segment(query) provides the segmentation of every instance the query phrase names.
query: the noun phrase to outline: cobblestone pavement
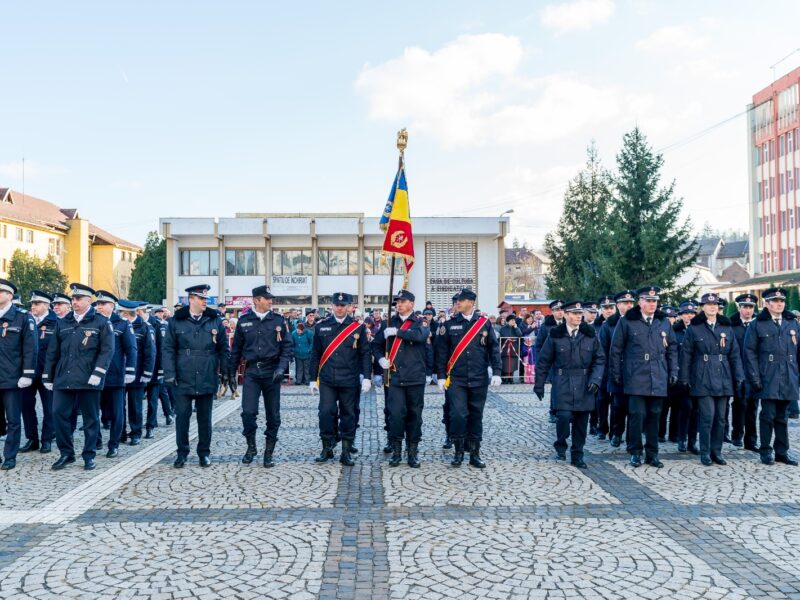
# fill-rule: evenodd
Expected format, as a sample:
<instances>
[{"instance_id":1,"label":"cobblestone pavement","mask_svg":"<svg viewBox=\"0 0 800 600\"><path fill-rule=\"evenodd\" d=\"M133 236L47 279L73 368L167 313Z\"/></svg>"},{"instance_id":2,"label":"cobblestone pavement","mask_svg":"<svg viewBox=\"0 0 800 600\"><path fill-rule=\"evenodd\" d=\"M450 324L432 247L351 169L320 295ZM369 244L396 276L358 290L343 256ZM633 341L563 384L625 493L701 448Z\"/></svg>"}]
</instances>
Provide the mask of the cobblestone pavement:
<instances>
[{"instance_id":1,"label":"cobblestone pavement","mask_svg":"<svg viewBox=\"0 0 800 600\"><path fill-rule=\"evenodd\" d=\"M316 399L301 387L283 387L281 425L274 469L263 469L260 455L252 465L240 464L243 449L239 402L225 399L215 403L211 469L200 469L194 456L184 470L173 470L174 429L163 425L139 447L122 446L119 458L110 460L99 454L97 471L86 472L77 466L55 473L49 469L56 455L20 454L16 470L0 473L0 598L503 598L605 598L800 599L800 468L761 465L756 454L726 446L727 467L703 467L695 456L678 453L674 444L663 444L664 469L628 467L625 451L593 439L587 443L588 470L581 471L553 457L554 426L547 421L547 405L534 398L529 386L512 385L490 394L485 414L483 454L489 466L484 470L449 467L450 451L442 450L441 396L432 385L426 399L422 468L389 467L383 451L383 394L363 396L356 467L314 463L319 447L316 425ZM789 421L793 447L800 447L800 421ZM258 450L263 450L263 427L258 433Z\"/></svg>"}]
</instances>

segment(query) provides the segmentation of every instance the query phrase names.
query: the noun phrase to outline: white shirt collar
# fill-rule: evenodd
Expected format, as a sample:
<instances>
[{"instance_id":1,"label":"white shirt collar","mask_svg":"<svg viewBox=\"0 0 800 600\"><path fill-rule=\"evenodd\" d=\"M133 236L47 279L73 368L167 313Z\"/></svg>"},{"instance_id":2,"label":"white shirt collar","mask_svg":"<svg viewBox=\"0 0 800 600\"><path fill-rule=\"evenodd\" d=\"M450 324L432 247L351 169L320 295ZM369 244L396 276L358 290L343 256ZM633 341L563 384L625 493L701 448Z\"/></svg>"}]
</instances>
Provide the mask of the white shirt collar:
<instances>
[{"instance_id":1,"label":"white shirt collar","mask_svg":"<svg viewBox=\"0 0 800 600\"><path fill-rule=\"evenodd\" d=\"M410 317L412 313L409 313L409 314L405 316L401 315L398 312L397 316L404 322Z\"/></svg>"},{"instance_id":2,"label":"white shirt collar","mask_svg":"<svg viewBox=\"0 0 800 600\"><path fill-rule=\"evenodd\" d=\"M346 316L340 319L340 318L334 316L335 319L338 324L342 324L347 317Z\"/></svg>"},{"instance_id":3,"label":"white shirt collar","mask_svg":"<svg viewBox=\"0 0 800 600\"><path fill-rule=\"evenodd\" d=\"M575 327L571 327L571 326L567 324L566 326L568 334L569 335L571 336L573 332L578 330L579 328L579 326Z\"/></svg>"},{"instance_id":4,"label":"white shirt collar","mask_svg":"<svg viewBox=\"0 0 800 600\"><path fill-rule=\"evenodd\" d=\"M268 313L267 312L261 313L253 309L254 314L261 320L262 320L266 317Z\"/></svg>"},{"instance_id":5,"label":"white shirt collar","mask_svg":"<svg viewBox=\"0 0 800 600\"><path fill-rule=\"evenodd\" d=\"M0 309L0 317L2 317L10 310L11 306L13 306L11 302L9 302L4 308Z\"/></svg>"},{"instance_id":6,"label":"white shirt collar","mask_svg":"<svg viewBox=\"0 0 800 600\"><path fill-rule=\"evenodd\" d=\"M466 315L462 313L462 315L467 321L471 321L475 313L473 312L472 314Z\"/></svg>"},{"instance_id":7,"label":"white shirt collar","mask_svg":"<svg viewBox=\"0 0 800 600\"><path fill-rule=\"evenodd\" d=\"M89 310L87 309L82 315L78 315L77 313L73 311L73 315L76 321L76 322L80 323L83 318L88 314Z\"/></svg>"}]
</instances>

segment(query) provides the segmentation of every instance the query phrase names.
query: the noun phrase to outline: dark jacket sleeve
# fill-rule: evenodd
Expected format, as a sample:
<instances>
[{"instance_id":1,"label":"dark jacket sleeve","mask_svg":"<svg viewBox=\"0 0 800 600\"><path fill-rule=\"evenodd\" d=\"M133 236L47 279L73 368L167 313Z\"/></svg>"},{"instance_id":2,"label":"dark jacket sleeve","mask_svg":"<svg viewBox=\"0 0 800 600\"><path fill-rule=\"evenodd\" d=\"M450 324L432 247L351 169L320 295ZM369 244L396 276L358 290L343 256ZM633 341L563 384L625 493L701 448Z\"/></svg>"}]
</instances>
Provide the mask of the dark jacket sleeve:
<instances>
[{"instance_id":1,"label":"dark jacket sleeve","mask_svg":"<svg viewBox=\"0 0 800 600\"><path fill-rule=\"evenodd\" d=\"M55 369L60 353L60 330L61 324L59 320L56 326L50 341L49 340L42 376L43 383L53 383Z\"/></svg>"},{"instance_id":2,"label":"dark jacket sleeve","mask_svg":"<svg viewBox=\"0 0 800 600\"><path fill-rule=\"evenodd\" d=\"M386 347L386 340L383 332L386 326L382 323L381 327L373 338L371 344L371 349L375 360L379 360L380 358L385 357L387 352Z\"/></svg>"},{"instance_id":3,"label":"dark jacket sleeve","mask_svg":"<svg viewBox=\"0 0 800 600\"><path fill-rule=\"evenodd\" d=\"M443 381L447 373L447 365L450 355L450 336L446 333L436 335L435 358L435 368L438 378Z\"/></svg>"},{"instance_id":4,"label":"dark jacket sleeve","mask_svg":"<svg viewBox=\"0 0 800 600\"><path fill-rule=\"evenodd\" d=\"M741 358L741 352L739 347L739 343L735 336L731 336L730 362L734 384L738 387L739 384L745 380L745 376ZM737 390L735 394L739 394Z\"/></svg>"},{"instance_id":5,"label":"dark jacket sleeve","mask_svg":"<svg viewBox=\"0 0 800 600\"><path fill-rule=\"evenodd\" d=\"M281 336L280 349L280 357L277 372L284 373L289 364L294 356L294 342L292 338L289 322L285 320L283 325L284 331Z\"/></svg>"},{"instance_id":6,"label":"dark jacket sleeve","mask_svg":"<svg viewBox=\"0 0 800 600\"><path fill-rule=\"evenodd\" d=\"M99 346L93 375L96 375L102 379L105 375L112 361L115 347L115 337L113 331L113 327L110 322L106 320L105 324L100 328L99 339Z\"/></svg>"},{"instance_id":7,"label":"dark jacket sleeve","mask_svg":"<svg viewBox=\"0 0 800 600\"><path fill-rule=\"evenodd\" d=\"M426 375L428 377L432 376L434 369L434 354L432 336L429 331L430 338L426 341L425 346L425 353Z\"/></svg>"},{"instance_id":8,"label":"dark jacket sleeve","mask_svg":"<svg viewBox=\"0 0 800 600\"><path fill-rule=\"evenodd\" d=\"M319 374L319 366L323 351L322 347L321 336L316 334L313 336L310 367L310 377L312 382L318 380Z\"/></svg>"},{"instance_id":9,"label":"dark jacket sleeve","mask_svg":"<svg viewBox=\"0 0 800 600\"><path fill-rule=\"evenodd\" d=\"M227 334L220 318L217 318L217 331L219 332L216 337L216 351L218 362L218 369L226 369L230 363L230 346Z\"/></svg>"},{"instance_id":10,"label":"dark jacket sleeve","mask_svg":"<svg viewBox=\"0 0 800 600\"><path fill-rule=\"evenodd\" d=\"M371 379L373 358L371 349L371 345L368 341L368 328L362 323L360 340L364 340L364 343L358 343L358 355L360 362L360 374L363 375L364 379Z\"/></svg>"},{"instance_id":11,"label":"dark jacket sleeve","mask_svg":"<svg viewBox=\"0 0 800 600\"><path fill-rule=\"evenodd\" d=\"M540 352L543 347L544 343L548 336L549 332L549 328L542 324L539 328L534 345L538 357L538 352Z\"/></svg>"},{"instance_id":12,"label":"dark jacket sleeve","mask_svg":"<svg viewBox=\"0 0 800 600\"><path fill-rule=\"evenodd\" d=\"M684 384L690 384L690 372L694 349L694 338L693 327L691 326L686 329L681 347L680 358L679 381Z\"/></svg>"},{"instance_id":13,"label":"dark jacket sleeve","mask_svg":"<svg viewBox=\"0 0 800 600\"><path fill-rule=\"evenodd\" d=\"M546 381L554 360L554 342L548 337L538 352L535 367L535 377L534 392L543 394Z\"/></svg>"},{"instance_id":14,"label":"dark jacket sleeve","mask_svg":"<svg viewBox=\"0 0 800 600\"><path fill-rule=\"evenodd\" d=\"M170 320L167 325L166 335L163 340L162 347L162 365L164 372L165 381L169 381L176 382L177 377L176 368L176 362L177 341L174 326L175 320Z\"/></svg>"},{"instance_id":15,"label":"dark jacket sleeve","mask_svg":"<svg viewBox=\"0 0 800 600\"><path fill-rule=\"evenodd\" d=\"M752 385L761 383L758 360L758 334L753 332L757 329L757 322L754 322L746 329L744 341L744 368L747 380Z\"/></svg>"},{"instance_id":16,"label":"dark jacket sleeve","mask_svg":"<svg viewBox=\"0 0 800 600\"><path fill-rule=\"evenodd\" d=\"M666 350L666 355L668 366L668 377L671 378L673 377L677 379L679 374L678 349L677 339L671 326L667 326L667 334L668 346Z\"/></svg>"},{"instance_id":17,"label":"dark jacket sleeve","mask_svg":"<svg viewBox=\"0 0 800 600\"><path fill-rule=\"evenodd\" d=\"M22 377L34 378L36 371L38 356L38 340L35 331L35 323L29 314L25 320L22 341Z\"/></svg>"},{"instance_id":18,"label":"dark jacket sleeve","mask_svg":"<svg viewBox=\"0 0 800 600\"><path fill-rule=\"evenodd\" d=\"M501 361L499 340L498 340L493 328L489 322L486 326L488 328L487 345L487 349L489 362L492 369L493 375L499 375L501 372Z\"/></svg>"},{"instance_id":19,"label":"dark jacket sleeve","mask_svg":"<svg viewBox=\"0 0 800 600\"><path fill-rule=\"evenodd\" d=\"M143 360L143 370L142 377L153 379L156 360L156 343L154 329L149 323L145 322L146 327L143 348L144 359Z\"/></svg>"},{"instance_id":20,"label":"dark jacket sleeve","mask_svg":"<svg viewBox=\"0 0 800 600\"><path fill-rule=\"evenodd\" d=\"M593 351L593 358L591 371L587 380L587 386L593 383L600 387L603 380L604 371L606 367L606 357L599 339L595 336L594 340Z\"/></svg>"},{"instance_id":21,"label":"dark jacket sleeve","mask_svg":"<svg viewBox=\"0 0 800 600\"><path fill-rule=\"evenodd\" d=\"M235 326L234 334L231 346L230 359L229 365L227 365L228 370L235 371L238 367L241 361L244 348L245 339L241 325L241 318Z\"/></svg>"},{"instance_id":22,"label":"dark jacket sleeve","mask_svg":"<svg viewBox=\"0 0 800 600\"><path fill-rule=\"evenodd\" d=\"M125 371L125 375L135 375L138 357L138 352L136 339L131 326L126 321L126 326L121 336L120 337L126 366Z\"/></svg>"},{"instance_id":23,"label":"dark jacket sleeve","mask_svg":"<svg viewBox=\"0 0 800 600\"><path fill-rule=\"evenodd\" d=\"M421 326L412 326L406 330L401 330L398 328L397 336L402 340L417 343L424 343L428 336L429 329Z\"/></svg>"},{"instance_id":24,"label":"dark jacket sleeve","mask_svg":"<svg viewBox=\"0 0 800 600\"><path fill-rule=\"evenodd\" d=\"M621 318L614 330L610 344L609 357L610 372L611 380L615 382L622 380L622 363L624 350L627 334L627 326L624 318Z\"/></svg>"}]
</instances>

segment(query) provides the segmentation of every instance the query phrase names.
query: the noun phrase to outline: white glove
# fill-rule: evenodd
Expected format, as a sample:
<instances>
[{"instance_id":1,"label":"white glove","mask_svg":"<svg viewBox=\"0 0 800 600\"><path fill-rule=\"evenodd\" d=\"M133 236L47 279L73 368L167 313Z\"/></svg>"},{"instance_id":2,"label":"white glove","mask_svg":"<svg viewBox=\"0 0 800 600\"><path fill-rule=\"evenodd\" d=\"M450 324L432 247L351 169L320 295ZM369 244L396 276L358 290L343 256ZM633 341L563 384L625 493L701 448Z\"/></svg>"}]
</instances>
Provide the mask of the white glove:
<instances>
[{"instance_id":1,"label":"white glove","mask_svg":"<svg viewBox=\"0 0 800 600\"><path fill-rule=\"evenodd\" d=\"M32 379L27 377L20 377L17 384L19 388L26 388L32 385Z\"/></svg>"},{"instance_id":2,"label":"white glove","mask_svg":"<svg viewBox=\"0 0 800 600\"><path fill-rule=\"evenodd\" d=\"M135 375L131 374L126 374L124 377L124 385L128 385L134 382L135 380Z\"/></svg>"},{"instance_id":3,"label":"white glove","mask_svg":"<svg viewBox=\"0 0 800 600\"><path fill-rule=\"evenodd\" d=\"M318 393L319 391L319 387L316 381L313 381L309 383L309 388L312 392L313 393Z\"/></svg>"},{"instance_id":4,"label":"white glove","mask_svg":"<svg viewBox=\"0 0 800 600\"><path fill-rule=\"evenodd\" d=\"M437 385L440 391L440 392L444 393L445 391L445 381L443 380L437 380Z\"/></svg>"},{"instance_id":5,"label":"white glove","mask_svg":"<svg viewBox=\"0 0 800 600\"><path fill-rule=\"evenodd\" d=\"M491 378L493 375L493 370L491 366L490 366L488 367L487 368L488 376Z\"/></svg>"},{"instance_id":6,"label":"white glove","mask_svg":"<svg viewBox=\"0 0 800 600\"><path fill-rule=\"evenodd\" d=\"M53 383L44 383L44 387L49 391L53 391L53 387L54 387Z\"/></svg>"},{"instance_id":7,"label":"white glove","mask_svg":"<svg viewBox=\"0 0 800 600\"><path fill-rule=\"evenodd\" d=\"M365 394L369 392L372 386L372 384L370 380L365 378L362 382L361 385L361 394Z\"/></svg>"},{"instance_id":8,"label":"white glove","mask_svg":"<svg viewBox=\"0 0 800 600\"><path fill-rule=\"evenodd\" d=\"M88 381L88 384L92 386L99 386L101 382L101 377L93 374L94 375L91 375Z\"/></svg>"},{"instance_id":9,"label":"white glove","mask_svg":"<svg viewBox=\"0 0 800 600\"><path fill-rule=\"evenodd\" d=\"M144 376L140 377L140 383L147 384L150 382L151 378L152 377L147 377Z\"/></svg>"},{"instance_id":10,"label":"white glove","mask_svg":"<svg viewBox=\"0 0 800 600\"><path fill-rule=\"evenodd\" d=\"M429 385L431 383L432 379L432 377L427 375L425 379L426 385Z\"/></svg>"},{"instance_id":11,"label":"white glove","mask_svg":"<svg viewBox=\"0 0 800 600\"><path fill-rule=\"evenodd\" d=\"M385 357L381 357L378 362L380 366L384 369L388 369L391 365L390 361Z\"/></svg>"},{"instance_id":12,"label":"white glove","mask_svg":"<svg viewBox=\"0 0 800 600\"><path fill-rule=\"evenodd\" d=\"M500 387L502 383L501 377L499 376L492 376L491 379L490 386L493 387Z\"/></svg>"},{"instance_id":13,"label":"white glove","mask_svg":"<svg viewBox=\"0 0 800 600\"><path fill-rule=\"evenodd\" d=\"M399 330L395 327L387 327L384 331L384 335L385 337L389 337L396 336L398 331Z\"/></svg>"}]
</instances>

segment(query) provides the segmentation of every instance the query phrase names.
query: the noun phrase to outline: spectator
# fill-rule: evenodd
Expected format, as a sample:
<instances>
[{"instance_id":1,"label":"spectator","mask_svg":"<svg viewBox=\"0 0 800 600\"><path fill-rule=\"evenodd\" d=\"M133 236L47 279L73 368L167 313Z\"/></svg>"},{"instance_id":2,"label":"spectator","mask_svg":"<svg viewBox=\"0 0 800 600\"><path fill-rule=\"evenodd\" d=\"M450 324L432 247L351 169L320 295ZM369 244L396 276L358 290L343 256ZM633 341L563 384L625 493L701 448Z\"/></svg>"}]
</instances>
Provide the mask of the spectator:
<instances>
[{"instance_id":1,"label":"spectator","mask_svg":"<svg viewBox=\"0 0 800 600\"><path fill-rule=\"evenodd\" d=\"M501 328L499 337L500 343L502 378L502 382L506 384L514 382L514 374L519 370L520 354L520 340L523 336L520 330L516 325L516 319L512 313Z\"/></svg>"},{"instance_id":2,"label":"spectator","mask_svg":"<svg viewBox=\"0 0 800 600\"><path fill-rule=\"evenodd\" d=\"M313 329L309 331L305 327L303 323L298 323L295 330L291 333L294 346L295 368L295 385L307 385L311 382L309 380L310 366L310 358L313 340Z\"/></svg>"}]
</instances>

